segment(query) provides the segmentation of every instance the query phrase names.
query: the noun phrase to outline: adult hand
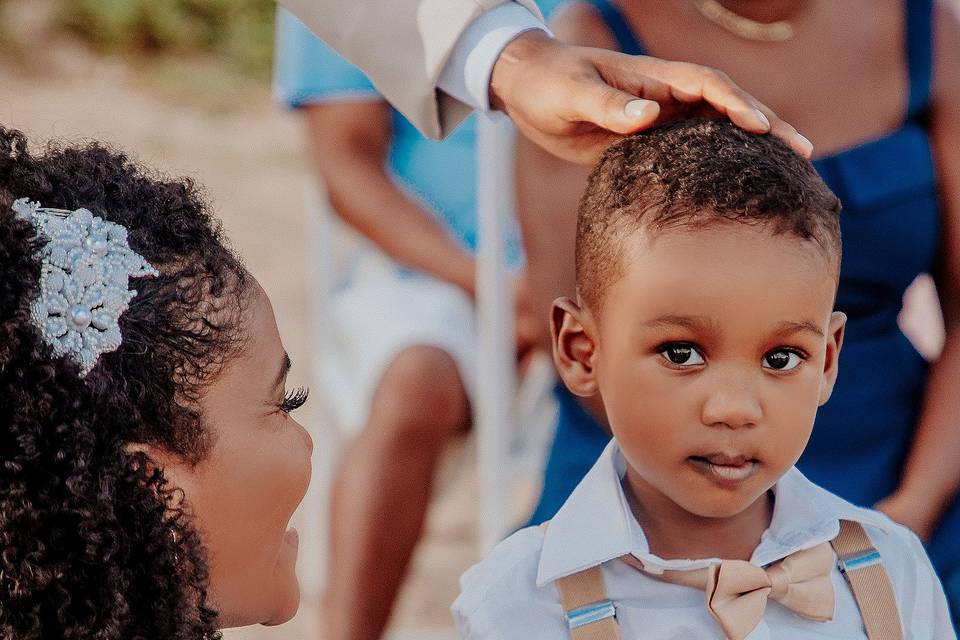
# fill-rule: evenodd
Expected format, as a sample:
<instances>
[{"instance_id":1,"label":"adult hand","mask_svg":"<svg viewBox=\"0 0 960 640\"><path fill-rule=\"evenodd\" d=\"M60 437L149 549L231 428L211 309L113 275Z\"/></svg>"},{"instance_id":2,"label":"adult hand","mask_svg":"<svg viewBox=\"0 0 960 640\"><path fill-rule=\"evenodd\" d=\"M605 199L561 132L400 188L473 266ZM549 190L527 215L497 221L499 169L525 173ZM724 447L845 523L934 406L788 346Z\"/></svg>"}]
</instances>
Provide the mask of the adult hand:
<instances>
[{"instance_id":1,"label":"adult hand","mask_svg":"<svg viewBox=\"0 0 960 640\"><path fill-rule=\"evenodd\" d=\"M772 133L780 137L802 156L811 157L812 144L764 105L742 90L720 71L694 64L666 61L646 56L632 56L607 50L564 45L540 31L529 31L516 38L504 49L493 69L490 86L492 106L505 112L527 137L553 154L571 162L593 164L610 144L624 136L666 121L702 113L705 107L727 117L744 130L756 133Z\"/></svg>"},{"instance_id":2,"label":"adult hand","mask_svg":"<svg viewBox=\"0 0 960 640\"><path fill-rule=\"evenodd\" d=\"M874 505L874 509L881 511L896 522L905 526L910 529L924 542L928 542L932 535L940 518L940 510L934 505L930 505L928 500L917 498L898 492L894 493Z\"/></svg>"}]
</instances>

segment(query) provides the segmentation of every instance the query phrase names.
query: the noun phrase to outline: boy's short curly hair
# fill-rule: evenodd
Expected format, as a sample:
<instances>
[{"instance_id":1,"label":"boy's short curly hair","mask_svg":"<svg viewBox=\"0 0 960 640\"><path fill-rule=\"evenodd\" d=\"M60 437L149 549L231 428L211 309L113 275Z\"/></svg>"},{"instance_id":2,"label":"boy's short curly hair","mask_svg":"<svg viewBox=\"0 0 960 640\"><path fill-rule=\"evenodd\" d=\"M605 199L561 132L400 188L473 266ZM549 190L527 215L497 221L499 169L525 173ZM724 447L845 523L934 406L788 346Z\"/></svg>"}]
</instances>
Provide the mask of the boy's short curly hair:
<instances>
[{"instance_id":1,"label":"boy's short curly hair","mask_svg":"<svg viewBox=\"0 0 960 640\"><path fill-rule=\"evenodd\" d=\"M622 275L622 242L631 233L641 229L653 233L673 227L699 227L724 221L767 226L775 234L785 233L816 242L839 270L841 248L839 218L841 204L818 175L810 162L795 154L776 136L747 133L724 119L677 121L631 136L609 147L593 170L579 206L576 239L576 268L578 292L589 306L599 307L608 286Z\"/></svg>"},{"instance_id":2,"label":"boy's short curly hair","mask_svg":"<svg viewBox=\"0 0 960 640\"><path fill-rule=\"evenodd\" d=\"M21 132L0 127L0 638L43 639L217 638L216 613L207 601L208 565L200 536L181 507L182 492L169 485L158 465L127 445L146 442L197 464L208 452L212 441L197 404L205 387L244 344L240 320L253 281L226 243L200 192L190 180L172 180L155 175L101 144L52 146L33 154ZM52 208L83 208L128 228L130 245L160 271L160 277L130 280L138 294L120 320L123 342L118 350L104 354L84 380L76 363L67 357L56 358L29 317L29 304L38 297L39 245L32 225L16 218L9 206L23 196Z\"/></svg>"}]
</instances>

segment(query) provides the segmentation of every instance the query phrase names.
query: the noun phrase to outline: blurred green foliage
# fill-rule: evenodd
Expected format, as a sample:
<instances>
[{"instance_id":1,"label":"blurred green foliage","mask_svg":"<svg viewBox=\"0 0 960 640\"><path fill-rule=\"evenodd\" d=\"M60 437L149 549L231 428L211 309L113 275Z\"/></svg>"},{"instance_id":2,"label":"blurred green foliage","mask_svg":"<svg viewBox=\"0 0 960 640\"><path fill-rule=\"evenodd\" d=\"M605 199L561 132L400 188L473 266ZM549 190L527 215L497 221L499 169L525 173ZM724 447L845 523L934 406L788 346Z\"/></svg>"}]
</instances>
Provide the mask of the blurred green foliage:
<instances>
[{"instance_id":1,"label":"blurred green foliage","mask_svg":"<svg viewBox=\"0 0 960 640\"><path fill-rule=\"evenodd\" d=\"M273 44L275 0L57 0L56 18L60 24L82 37L101 51L124 54L185 54L206 53L218 56L242 73L265 78L270 72Z\"/></svg>"}]
</instances>

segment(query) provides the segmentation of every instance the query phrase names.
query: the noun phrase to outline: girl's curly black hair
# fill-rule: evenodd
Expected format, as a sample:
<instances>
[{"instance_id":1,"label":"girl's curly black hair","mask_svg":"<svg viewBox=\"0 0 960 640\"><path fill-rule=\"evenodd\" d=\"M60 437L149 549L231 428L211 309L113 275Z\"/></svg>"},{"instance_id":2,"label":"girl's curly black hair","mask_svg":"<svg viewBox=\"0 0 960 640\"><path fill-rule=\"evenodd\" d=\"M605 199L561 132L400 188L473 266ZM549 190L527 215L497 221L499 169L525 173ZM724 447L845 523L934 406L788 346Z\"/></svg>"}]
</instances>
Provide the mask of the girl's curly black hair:
<instances>
[{"instance_id":1,"label":"girl's curly black hair","mask_svg":"<svg viewBox=\"0 0 960 640\"><path fill-rule=\"evenodd\" d=\"M204 388L242 346L240 317L251 279L227 245L198 188L189 180L170 180L152 174L122 154L96 142L80 146L49 146L40 153L32 153L22 132L0 127L0 638L109 640L217 638L216 613L207 599L208 568L202 542L182 504L182 493L168 483L160 469L130 443L147 443L197 464L212 446L197 404ZM138 294L120 320L123 342L118 350L103 355L84 380L70 358L55 358L29 317L29 304L38 297L39 245L32 224L17 219L9 206L21 196L51 207L70 209L85 207L101 218L127 226L130 245L162 273L158 278L130 279Z\"/></svg>"}]
</instances>

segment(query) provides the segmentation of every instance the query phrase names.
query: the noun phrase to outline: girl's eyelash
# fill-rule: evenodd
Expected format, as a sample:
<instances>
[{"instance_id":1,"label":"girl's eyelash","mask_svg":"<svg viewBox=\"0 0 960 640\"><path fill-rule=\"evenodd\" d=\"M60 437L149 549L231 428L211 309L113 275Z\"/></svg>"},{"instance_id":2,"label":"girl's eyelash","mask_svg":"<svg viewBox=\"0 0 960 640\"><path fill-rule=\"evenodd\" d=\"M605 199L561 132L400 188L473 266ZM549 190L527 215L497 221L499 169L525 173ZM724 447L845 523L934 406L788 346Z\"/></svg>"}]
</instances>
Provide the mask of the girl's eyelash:
<instances>
[{"instance_id":1,"label":"girl's eyelash","mask_svg":"<svg viewBox=\"0 0 960 640\"><path fill-rule=\"evenodd\" d=\"M303 387L299 387L287 393L279 407L282 412L286 413L290 413L304 405L308 398L309 394L309 390Z\"/></svg>"}]
</instances>

